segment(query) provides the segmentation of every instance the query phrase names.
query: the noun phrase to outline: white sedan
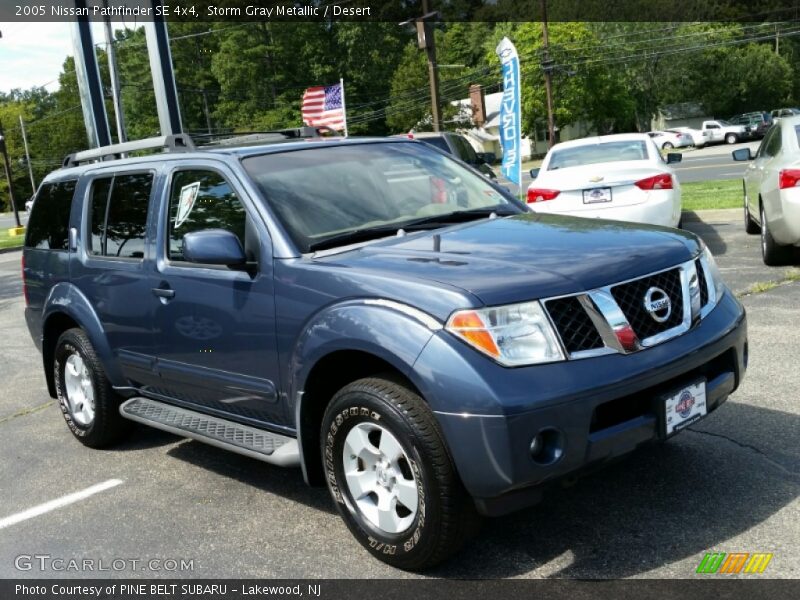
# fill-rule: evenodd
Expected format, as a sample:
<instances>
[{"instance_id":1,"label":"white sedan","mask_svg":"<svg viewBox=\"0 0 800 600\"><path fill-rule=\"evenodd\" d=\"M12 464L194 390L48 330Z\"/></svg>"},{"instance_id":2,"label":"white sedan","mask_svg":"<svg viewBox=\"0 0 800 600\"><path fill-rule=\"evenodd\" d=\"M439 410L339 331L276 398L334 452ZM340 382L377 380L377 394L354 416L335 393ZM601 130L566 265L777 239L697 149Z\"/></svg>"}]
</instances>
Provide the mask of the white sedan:
<instances>
[{"instance_id":1,"label":"white sedan","mask_svg":"<svg viewBox=\"0 0 800 600\"><path fill-rule=\"evenodd\" d=\"M795 255L795 247L800 246L800 116L783 117L768 130L755 155L747 147L733 152L734 161L752 161L744 175L744 217L746 232L753 234L761 232L761 247L763 260L766 265L779 265L789 263Z\"/></svg>"},{"instance_id":2,"label":"white sedan","mask_svg":"<svg viewBox=\"0 0 800 600\"><path fill-rule=\"evenodd\" d=\"M689 147L693 145L693 141L690 135L674 130L666 130L662 131L653 131L646 134L651 138L658 148L669 150L675 148Z\"/></svg>"},{"instance_id":3,"label":"white sedan","mask_svg":"<svg viewBox=\"0 0 800 600\"><path fill-rule=\"evenodd\" d=\"M548 151L540 169L531 169L532 181L527 191L527 201L533 211L654 224L673 227L679 226L681 214L681 191L677 177L668 163L680 162L681 154L669 153L665 162L659 150L647 134L619 134L570 141L558 144Z\"/></svg>"},{"instance_id":4,"label":"white sedan","mask_svg":"<svg viewBox=\"0 0 800 600\"><path fill-rule=\"evenodd\" d=\"M679 132L690 137L692 144L695 148L703 148L710 140L710 132L688 127L677 127L671 130L674 131Z\"/></svg>"}]
</instances>

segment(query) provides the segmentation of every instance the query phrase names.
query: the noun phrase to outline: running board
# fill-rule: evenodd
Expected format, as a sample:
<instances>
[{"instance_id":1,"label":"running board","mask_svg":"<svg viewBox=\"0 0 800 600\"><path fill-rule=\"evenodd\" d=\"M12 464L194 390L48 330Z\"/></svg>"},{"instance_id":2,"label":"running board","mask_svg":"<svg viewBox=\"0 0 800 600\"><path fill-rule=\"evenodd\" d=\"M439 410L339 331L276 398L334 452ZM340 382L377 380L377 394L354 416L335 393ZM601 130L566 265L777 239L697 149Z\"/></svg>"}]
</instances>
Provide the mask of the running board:
<instances>
[{"instance_id":1,"label":"running board","mask_svg":"<svg viewBox=\"0 0 800 600\"><path fill-rule=\"evenodd\" d=\"M297 439L244 425L143 397L135 397L124 402L120 407L120 412L123 417L149 426L203 442L208 444L279 466L294 467L300 464Z\"/></svg>"}]
</instances>

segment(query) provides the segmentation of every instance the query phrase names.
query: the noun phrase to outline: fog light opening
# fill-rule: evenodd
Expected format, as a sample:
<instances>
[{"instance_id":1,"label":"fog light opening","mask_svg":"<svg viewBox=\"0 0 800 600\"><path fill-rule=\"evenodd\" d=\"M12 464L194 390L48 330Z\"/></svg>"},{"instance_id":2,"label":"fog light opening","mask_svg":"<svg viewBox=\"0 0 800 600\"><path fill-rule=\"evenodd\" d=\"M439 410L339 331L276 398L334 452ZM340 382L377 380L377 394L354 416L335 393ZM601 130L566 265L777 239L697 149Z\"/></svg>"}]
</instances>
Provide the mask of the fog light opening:
<instances>
[{"instance_id":1,"label":"fog light opening","mask_svg":"<svg viewBox=\"0 0 800 600\"><path fill-rule=\"evenodd\" d=\"M549 465L553 464L559 460L563 454L564 450L564 435L559 431L552 428L546 428L539 431L532 440L530 446L530 453L531 457L537 464L544 465Z\"/></svg>"}]
</instances>

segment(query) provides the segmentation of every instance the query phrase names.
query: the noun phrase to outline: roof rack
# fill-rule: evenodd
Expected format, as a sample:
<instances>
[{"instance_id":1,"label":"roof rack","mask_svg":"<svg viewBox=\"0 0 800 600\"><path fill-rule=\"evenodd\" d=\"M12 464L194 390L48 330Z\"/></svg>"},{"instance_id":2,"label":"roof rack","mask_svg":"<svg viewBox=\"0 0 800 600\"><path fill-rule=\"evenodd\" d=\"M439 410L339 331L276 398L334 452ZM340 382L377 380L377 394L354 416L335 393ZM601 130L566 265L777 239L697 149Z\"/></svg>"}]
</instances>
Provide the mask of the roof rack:
<instances>
[{"instance_id":1,"label":"roof rack","mask_svg":"<svg viewBox=\"0 0 800 600\"><path fill-rule=\"evenodd\" d=\"M190 152L195 150L195 145L191 137L185 134L170 135L150 138L95 148L67 155L62 163L65 168L77 166L83 163L93 161L101 161L110 157L119 158L121 154L136 151L161 149L170 152Z\"/></svg>"},{"instance_id":2,"label":"roof rack","mask_svg":"<svg viewBox=\"0 0 800 600\"><path fill-rule=\"evenodd\" d=\"M304 126L300 127L272 130L218 133L204 133L194 134L193 138L198 145L209 146L229 146L267 143L298 139L317 138L328 132L338 135L336 131L326 126Z\"/></svg>"}]
</instances>

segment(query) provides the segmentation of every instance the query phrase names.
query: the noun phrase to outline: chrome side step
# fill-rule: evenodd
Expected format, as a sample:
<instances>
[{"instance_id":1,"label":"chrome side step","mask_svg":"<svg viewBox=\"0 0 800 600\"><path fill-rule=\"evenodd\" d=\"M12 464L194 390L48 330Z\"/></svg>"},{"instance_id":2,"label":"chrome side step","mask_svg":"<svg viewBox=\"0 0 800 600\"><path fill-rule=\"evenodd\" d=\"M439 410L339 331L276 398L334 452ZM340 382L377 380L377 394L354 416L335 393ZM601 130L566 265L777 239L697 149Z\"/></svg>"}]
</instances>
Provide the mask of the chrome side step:
<instances>
[{"instance_id":1,"label":"chrome side step","mask_svg":"<svg viewBox=\"0 0 800 600\"><path fill-rule=\"evenodd\" d=\"M159 401L141 397L135 397L123 403L120 407L120 412L123 417L181 436L187 437L266 462L280 466L292 467L300 464L298 443L296 439L190 410L170 405Z\"/></svg>"}]
</instances>

